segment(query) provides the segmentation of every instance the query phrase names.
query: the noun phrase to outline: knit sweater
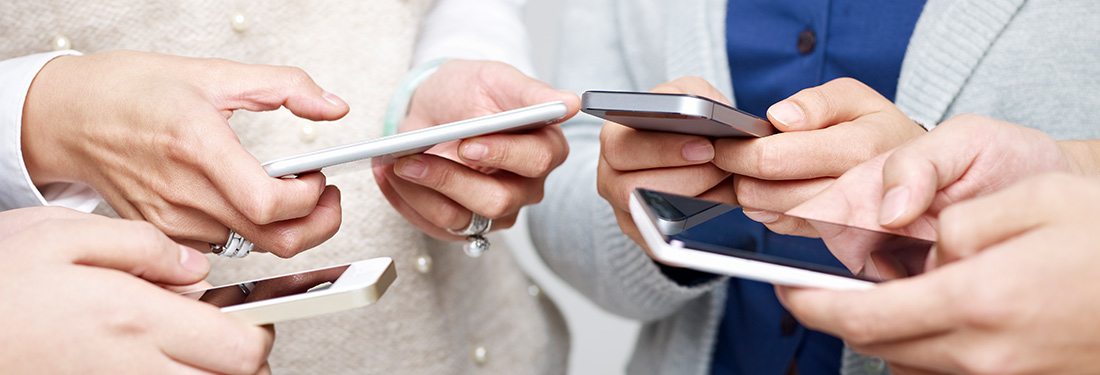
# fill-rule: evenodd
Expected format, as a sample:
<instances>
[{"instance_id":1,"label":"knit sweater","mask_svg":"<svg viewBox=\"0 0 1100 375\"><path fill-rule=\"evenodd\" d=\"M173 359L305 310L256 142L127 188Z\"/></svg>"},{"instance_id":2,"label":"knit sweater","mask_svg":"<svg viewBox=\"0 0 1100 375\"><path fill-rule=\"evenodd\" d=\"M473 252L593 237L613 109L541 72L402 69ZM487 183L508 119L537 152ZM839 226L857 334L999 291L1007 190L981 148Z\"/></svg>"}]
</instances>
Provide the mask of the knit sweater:
<instances>
[{"instance_id":1,"label":"knit sweater","mask_svg":"<svg viewBox=\"0 0 1100 375\"><path fill-rule=\"evenodd\" d=\"M1059 139L1099 138L1100 130L1093 112L1100 107L1100 98L1093 94L1100 88L1100 3L1087 0L929 0L914 30L900 74L896 104L918 123L932 126L958 113L975 113L1040 129ZM545 200L529 212L531 231L537 250L555 272L605 310L644 322L628 370L630 374L709 374L718 327L725 307L726 283L720 279L702 285L682 286L665 276L639 246L620 232L612 208L597 195L596 180L601 119L580 115L564 125L572 149L568 160L548 178ZM688 74L703 77L729 98L733 98L725 44L725 25L726 0L675 1L671 0L572 0L566 5L557 86L580 93L586 90L648 90L662 83ZM845 351L842 374L876 374L889 372L883 362Z\"/></svg>"},{"instance_id":2,"label":"knit sweater","mask_svg":"<svg viewBox=\"0 0 1100 375\"><path fill-rule=\"evenodd\" d=\"M512 258L503 241L495 237L492 251L476 259L465 256L458 242L444 243L428 238L393 209L377 187L367 164L329 176L328 182L342 188L343 223L337 235L319 247L285 260L259 253L243 259L215 259L210 281L216 284L244 280L381 256L393 257L399 277L376 305L335 314L276 324L277 337L270 361L275 374L453 374L476 373L507 374L563 374L568 344L564 321L546 295L529 293L531 283ZM270 2L207 0L99 1L46 0L7 2L0 13L0 60L49 50L54 36L66 36L76 50L87 53L124 49L203 57L218 57L248 63L298 66L310 74L321 86L345 99L353 109L344 119L330 123L314 123L296 118L284 110L266 113L236 112L229 121L246 149L262 161L379 137L387 101L409 66L420 22L430 4L424 0L385 0L325 2L291 1ZM302 135L303 126L313 126L318 136L311 141ZM238 12L247 24L231 22ZM473 355L478 347L485 348L483 357ZM430 260L430 267L417 267L421 260Z\"/></svg>"}]
</instances>

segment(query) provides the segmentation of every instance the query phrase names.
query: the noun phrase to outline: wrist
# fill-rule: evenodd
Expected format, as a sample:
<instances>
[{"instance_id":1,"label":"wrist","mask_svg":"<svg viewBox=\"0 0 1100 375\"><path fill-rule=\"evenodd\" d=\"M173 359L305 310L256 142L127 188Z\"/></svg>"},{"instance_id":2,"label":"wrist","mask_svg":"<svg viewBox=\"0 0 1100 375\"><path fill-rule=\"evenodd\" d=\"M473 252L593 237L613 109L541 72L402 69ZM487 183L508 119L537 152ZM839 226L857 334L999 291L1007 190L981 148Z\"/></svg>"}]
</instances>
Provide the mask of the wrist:
<instances>
[{"instance_id":1,"label":"wrist","mask_svg":"<svg viewBox=\"0 0 1100 375\"><path fill-rule=\"evenodd\" d=\"M66 103L58 99L60 90L64 88L65 67L78 56L59 56L52 59L41 68L30 84L22 110L20 141L23 159L28 175L35 186L40 187L53 183L67 180L59 169L64 163L59 157L60 140L53 137L52 127L60 124L63 120L56 117L60 110L71 111L73 103Z\"/></svg>"},{"instance_id":2,"label":"wrist","mask_svg":"<svg viewBox=\"0 0 1100 375\"><path fill-rule=\"evenodd\" d=\"M450 60L446 58L439 58L421 64L410 70L398 85L390 99L384 118L383 136L387 136L397 133L399 127L407 115L414 95L419 86L436 72L440 66Z\"/></svg>"}]
</instances>

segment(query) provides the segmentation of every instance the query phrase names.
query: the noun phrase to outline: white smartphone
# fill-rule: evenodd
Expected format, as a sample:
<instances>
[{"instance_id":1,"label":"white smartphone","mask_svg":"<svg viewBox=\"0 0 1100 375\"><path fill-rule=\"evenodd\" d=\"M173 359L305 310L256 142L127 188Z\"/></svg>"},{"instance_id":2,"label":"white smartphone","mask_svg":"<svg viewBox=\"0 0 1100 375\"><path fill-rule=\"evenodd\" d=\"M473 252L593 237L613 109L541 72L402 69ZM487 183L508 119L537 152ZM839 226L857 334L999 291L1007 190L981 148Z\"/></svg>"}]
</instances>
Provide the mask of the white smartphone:
<instances>
[{"instance_id":1,"label":"white smartphone","mask_svg":"<svg viewBox=\"0 0 1100 375\"><path fill-rule=\"evenodd\" d=\"M329 267L183 293L181 295L213 304L226 313L252 324L261 325L331 313L369 305L378 301L395 279L396 273L392 258L382 257Z\"/></svg>"},{"instance_id":2,"label":"white smartphone","mask_svg":"<svg viewBox=\"0 0 1100 375\"><path fill-rule=\"evenodd\" d=\"M423 152L437 144L445 142L505 131L514 132L523 132L561 121L569 111L564 102L551 102L466 120L426 128L347 145L307 153L275 160L264 163L263 167L269 176L276 177L292 176L350 162L378 157L384 158L383 163L392 163L393 159Z\"/></svg>"},{"instance_id":3,"label":"white smartphone","mask_svg":"<svg viewBox=\"0 0 1100 375\"><path fill-rule=\"evenodd\" d=\"M582 96L581 110L585 113L640 130L669 132L704 136L713 138L730 137L762 137L777 133L776 129L766 120L713 100L695 95L618 91L586 91Z\"/></svg>"},{"instance_id":4,"label":"white smartphone","mask_svg":"<svg viewBox=\"0 0 1100 375\"><path fill-rule=\"evenodd\" d=\"M868 289L879 281L855 275L843 268L741 249L723 236L723 231L744 221L735 216L743 216L741 207L695 198L637 188L631 195L629 204L631 215L654 259L664 264L781 285L846 290ZM843 232L846 239L858 239L858 246L873 246L874 251L894 251L907 254L927 254L932 245L931 241L807 219L819 231L835 234ZM826 241L829 246L844 246L846 241ZM847 244L857 245L854 241Z\"/></svg>"}]
</instances>

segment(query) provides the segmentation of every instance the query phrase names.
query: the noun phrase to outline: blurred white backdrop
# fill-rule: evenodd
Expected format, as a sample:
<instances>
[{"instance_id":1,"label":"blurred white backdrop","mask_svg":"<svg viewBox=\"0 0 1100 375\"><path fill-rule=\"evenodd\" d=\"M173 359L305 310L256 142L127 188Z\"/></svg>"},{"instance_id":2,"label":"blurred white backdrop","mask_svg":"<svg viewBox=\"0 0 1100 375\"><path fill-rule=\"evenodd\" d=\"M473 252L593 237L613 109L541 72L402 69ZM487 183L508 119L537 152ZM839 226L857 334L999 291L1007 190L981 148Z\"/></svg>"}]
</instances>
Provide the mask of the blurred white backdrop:
<instances>
[{"instance_id":1,"label":"blurred white backdrop","mask_svg":"<svg viewBox=\"0 0 1100 375\"><path fill-rule=\"evenodd\" d=\"M610 314L596 306L550 271L535 252L529 238L526 219L522 217L514 228L502 233L515 253L520 264L528 273L557 304L566 319L571 335L569 374L578 375L623 373L639 328L639 323ZM530 0L524 16L532 39L535 67L538 78L552 83L557 53L557 36L561 12L559 0Z\"/></svg>"}]
</instances>

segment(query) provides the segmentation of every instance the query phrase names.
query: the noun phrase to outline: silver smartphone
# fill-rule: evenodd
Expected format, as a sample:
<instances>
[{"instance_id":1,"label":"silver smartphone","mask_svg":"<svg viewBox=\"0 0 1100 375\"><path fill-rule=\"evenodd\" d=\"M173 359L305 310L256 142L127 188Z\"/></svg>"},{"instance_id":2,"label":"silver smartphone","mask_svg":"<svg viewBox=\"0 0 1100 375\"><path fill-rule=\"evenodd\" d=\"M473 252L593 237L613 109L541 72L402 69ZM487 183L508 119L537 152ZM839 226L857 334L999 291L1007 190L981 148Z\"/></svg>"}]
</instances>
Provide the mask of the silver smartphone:
<instances>
[{"instance_id":1,"label":"silver smartphone","mask_svg":"<svg viewBox=\"0 0 1100 375\"><path fill-rule=\"evenodd\" d=\"M222 286L184 293L180 295L216 305L224 312L251 324L261 325L331 313L373 304L381 297L397 277L393 260L387 256L346 264Z\"/></svg>"},{"instance_id":2,"label":"silver smartphone","mask_svg":"<svg viewBox=\"0 0 1100 375\"><path fill-rule=\"evenodd\" d=\"M275 160L262 164L265 170L271 177L285 177L319 170L328 167L360 160L382 157L384 163L392 163L393 159L423 152L437 144L445 142L505 131L514 132L524 132L561 121L568 114L568 107L561 101L532 106L462 121L439 125L352 144L321 150Z\"/></svg>"},{"instance_id":3,"label":"silver smartphone","mask_svg":"<svg viewBox=\"0 0 1100 375\"><path fill-rule=\"evenodd\" d=\"M582 96L581 111L620 124L641 130L669 132L704 136L713 138L732 137L762 137L777 133L776 129L766 120L710 99L694 95L620 91L586 91Z\"/></svg>"}]
</instances>

